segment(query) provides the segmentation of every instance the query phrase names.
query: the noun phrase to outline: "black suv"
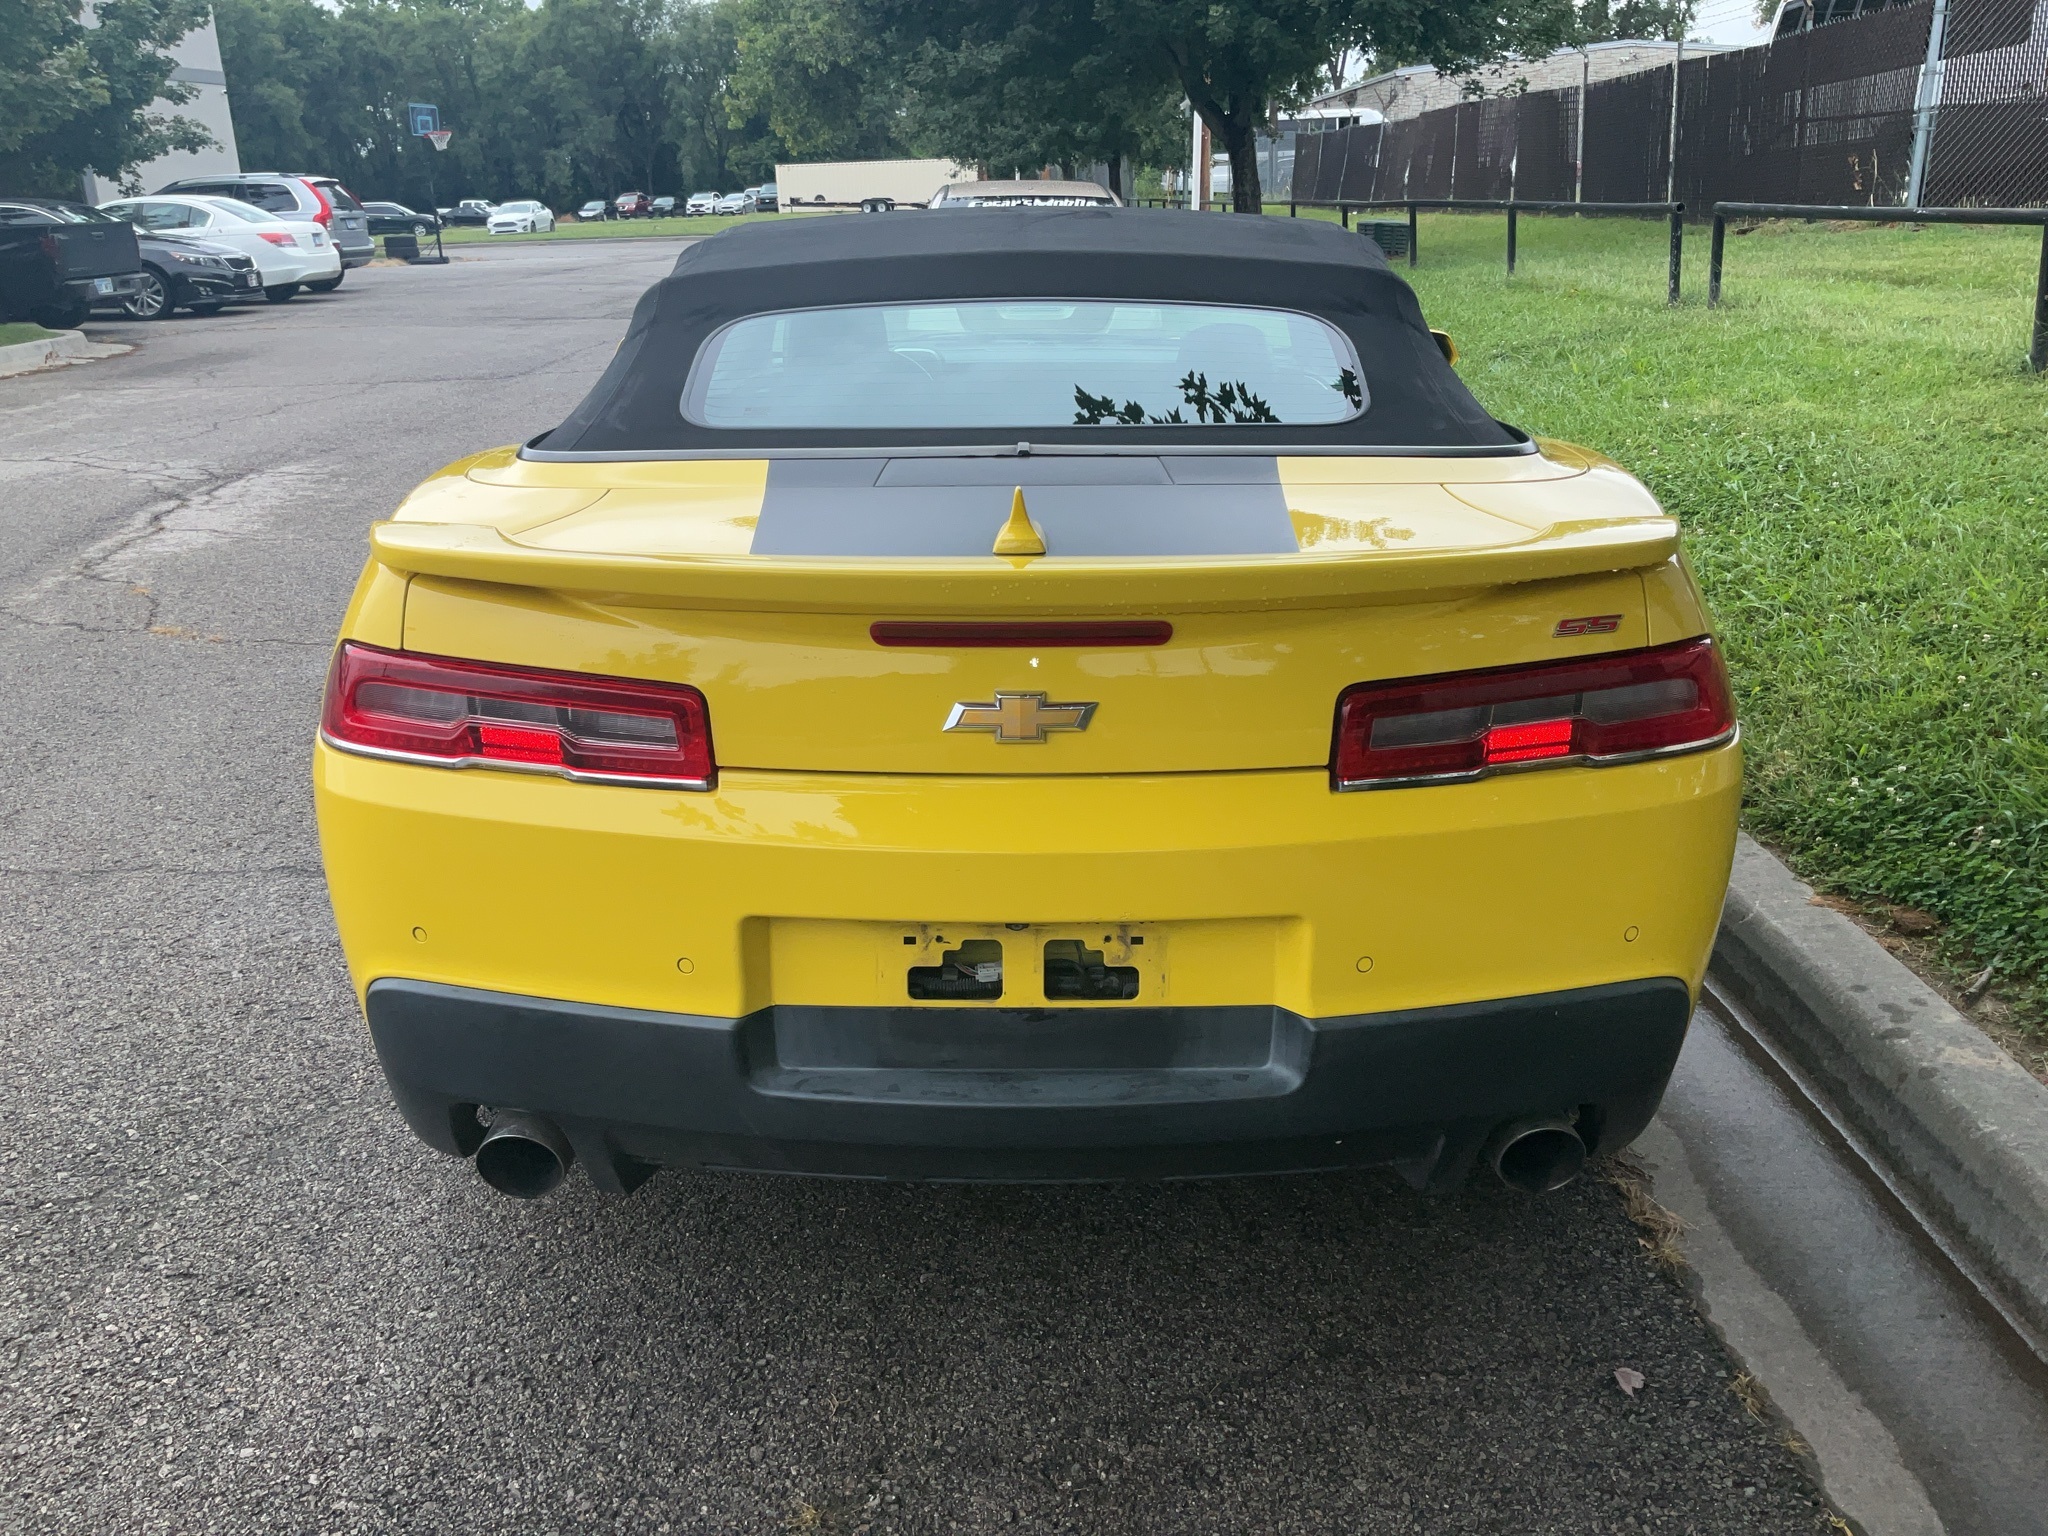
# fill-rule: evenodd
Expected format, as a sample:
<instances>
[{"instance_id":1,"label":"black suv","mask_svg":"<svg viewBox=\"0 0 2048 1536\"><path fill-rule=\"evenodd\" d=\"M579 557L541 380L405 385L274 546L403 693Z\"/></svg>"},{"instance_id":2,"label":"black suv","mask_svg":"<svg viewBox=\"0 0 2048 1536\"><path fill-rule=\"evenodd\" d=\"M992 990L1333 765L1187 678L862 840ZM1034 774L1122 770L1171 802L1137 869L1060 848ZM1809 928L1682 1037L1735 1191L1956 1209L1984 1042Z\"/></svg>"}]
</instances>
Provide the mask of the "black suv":
<instances>
[{"instance_id":1,"label":"black suv","mask_svg":"<svg viewBox=\"0 0 2048 1536\"><path fill-rule=\"evenodd\" d=\"M344 270L369 264L376 252L363 205L334 177L271 173L244 173L180 180L159 188L156 193L234 198L281 217L317 223L326 228L339 254ZM341 284L339 276L303 285L311 292L329 292Z\"/></svg>"}]
</instances>

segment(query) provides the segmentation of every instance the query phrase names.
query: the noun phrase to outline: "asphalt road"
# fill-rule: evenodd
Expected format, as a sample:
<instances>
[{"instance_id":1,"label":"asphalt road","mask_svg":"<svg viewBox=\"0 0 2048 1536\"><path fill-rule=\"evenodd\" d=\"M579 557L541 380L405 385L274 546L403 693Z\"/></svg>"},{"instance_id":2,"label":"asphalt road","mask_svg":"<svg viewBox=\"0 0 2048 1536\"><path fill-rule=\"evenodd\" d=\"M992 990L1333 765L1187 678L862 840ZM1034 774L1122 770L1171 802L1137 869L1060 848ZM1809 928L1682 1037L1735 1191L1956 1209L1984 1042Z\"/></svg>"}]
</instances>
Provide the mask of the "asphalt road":
<instances>
[{"instance_id":1,"label":"asphalt road","mask_svg":"<svg viewBox=\"0 0 2048 1536\"><path fill-rule=\"evenodd\" d=\"M1161 1532L1805 1533L1829 1529L1806 1465L1730 1391L1735 1368L1683 1283L1648 1262L1615 1188L1594 1181L1541 1201L1486 1188L1424 1200L1382 1174L1181 1186L976 1190L664 1174L628 1201L598 1197L581 1178L542 1204L510 1203L414 1141L387 1102L332 936L311 821L306 762L324 663L372 521L438 464L551 426L603 367L635 299L677 250L652 242L465 251L451 267L356 271L337 295L199 320L93 327L136 355L0 383L0 1276L0 1530L27 1532ZM1618 1366L1647 1379L1633 1398L1616 1385Z\"/></svg>"}]
</instances>

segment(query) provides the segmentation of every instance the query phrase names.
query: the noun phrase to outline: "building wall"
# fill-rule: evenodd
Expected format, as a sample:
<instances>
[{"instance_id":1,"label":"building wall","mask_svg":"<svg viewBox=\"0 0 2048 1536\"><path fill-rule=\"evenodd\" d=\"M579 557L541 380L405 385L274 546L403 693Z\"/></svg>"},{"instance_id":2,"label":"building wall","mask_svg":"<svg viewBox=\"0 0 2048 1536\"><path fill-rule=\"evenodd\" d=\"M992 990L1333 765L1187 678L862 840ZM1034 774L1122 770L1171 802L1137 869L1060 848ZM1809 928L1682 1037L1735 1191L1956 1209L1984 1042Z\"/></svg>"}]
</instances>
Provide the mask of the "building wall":
<instances>
[{"instance_id":1,"label":"building wall","mask_svg":"<svg viewBox=\"0 0 2048 1536\"><path fill-rule=\"evenodd\" d=\"M209 18L169 51L177 63L170 79L196 87L194 98L180 105L159 99L151 110L196 120L216 140L219 147L195 152L174 152L135 169L124 183L88 174L83 196L94 204L122 194L129 186L148 193L174 180L192 176L237 173L242 169L236 144L228 88L213 19Z\"/></svg>"}]
</instances>

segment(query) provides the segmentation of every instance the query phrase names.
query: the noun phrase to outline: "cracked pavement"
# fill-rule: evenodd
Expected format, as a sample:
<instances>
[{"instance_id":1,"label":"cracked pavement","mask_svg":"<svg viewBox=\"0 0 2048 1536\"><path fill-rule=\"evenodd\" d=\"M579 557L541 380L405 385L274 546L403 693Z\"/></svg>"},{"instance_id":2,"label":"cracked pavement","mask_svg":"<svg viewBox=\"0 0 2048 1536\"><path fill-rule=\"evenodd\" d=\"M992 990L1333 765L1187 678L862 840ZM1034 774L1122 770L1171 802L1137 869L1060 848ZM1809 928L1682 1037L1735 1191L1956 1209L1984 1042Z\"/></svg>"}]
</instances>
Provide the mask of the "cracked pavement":
<instances>
[{"instance_id":1,"label":"cracked pavement","mask_svg":"<svg viewBox=\"0 0 2048 1536\"><path fill-rule=\"evenodd\" d=\"M0 644L9 729L0 734L0 1124L0 1528L12 1532L1109 1532L1802 1533L1830 1529L1801 1462L1729 1390L1735 1371L1679 1283L1648 1264L1615 1190L1595 1181L1540 1202L1485 1188L1424 1200L1383 1174L1195 1185L987 1190L664 1174L629 1201L598 1197L581 1178L543 1204L508 1203L414 1141L392 1109L352 1004L319 878L306 766L325 658L374 520L441 462L551 426L597 375L672 242L470 249L452 267L359 270L337 294L198 320L93 327L140 349L117 360L0 382ZM1615 1384L1619 1366L1647 1378L1633 1398Z\"/></svg>"}]
</instances>

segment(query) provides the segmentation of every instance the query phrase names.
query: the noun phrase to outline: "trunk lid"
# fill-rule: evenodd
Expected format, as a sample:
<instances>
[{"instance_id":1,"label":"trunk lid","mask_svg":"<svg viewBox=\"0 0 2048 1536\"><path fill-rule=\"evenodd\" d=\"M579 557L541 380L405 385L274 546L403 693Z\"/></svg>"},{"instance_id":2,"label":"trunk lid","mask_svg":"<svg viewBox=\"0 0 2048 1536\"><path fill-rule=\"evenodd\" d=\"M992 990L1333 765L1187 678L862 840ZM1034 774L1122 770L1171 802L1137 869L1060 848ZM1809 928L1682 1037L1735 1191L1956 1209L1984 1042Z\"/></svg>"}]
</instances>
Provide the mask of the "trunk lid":
<instances>
[{"instance_id":1,"label":"trunk lid","mask_svg":"<svg viewBox=\"0 0 2048 1536\"><path fill-rule=\"evenodd\" d=\"M1327 762L1335 698L1350 683L1630 648L1652 643L1641 571L1673 560L1677 529L1636 481L1594 457L1558 448L1545 455L1472 458L1247 458L1063 455L545 463L487 454L428 481L372 539L378 560L410 576L403 644L420 652L689 683L706 692L719 764L730 769L966 774L1133 773L1312 767ZM879 643L875 624L1120 619L1137 615L1172 625L1170 639L970 645L953 638ZM1005 531L1046 553L993 554ZM1591 617L1604 627L1560 637L1559 623Z\"/></svg>"}]
</instances>

